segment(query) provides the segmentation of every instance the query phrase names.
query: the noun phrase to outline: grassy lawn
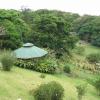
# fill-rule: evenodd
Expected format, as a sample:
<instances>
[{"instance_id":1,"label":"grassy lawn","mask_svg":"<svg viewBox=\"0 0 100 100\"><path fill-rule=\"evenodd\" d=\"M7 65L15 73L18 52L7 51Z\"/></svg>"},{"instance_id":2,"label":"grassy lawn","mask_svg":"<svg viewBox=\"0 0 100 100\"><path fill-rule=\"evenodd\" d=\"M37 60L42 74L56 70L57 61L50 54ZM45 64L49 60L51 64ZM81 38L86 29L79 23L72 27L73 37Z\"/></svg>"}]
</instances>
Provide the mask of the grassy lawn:
<instances>
[{"instance_id":1,"label":"grassy lawn","mask_svg":"<svg viewBox=\"0 0 100 100\"><path fill-rule=\"evenodd\" d=\"M23 100L33 100L35 99L31 96L30 92L32 89L35 90L35 88L39 86L42 83L46 83L50 81L59 81L57 82L61 83L65 90L65 95L64 100L77 100L77 94L75 86L76 85L80 83L82 83L87 82L84 79L76 78L69 77L63 74L53 75L46 74L46 78L42 79L43 78L40 78L41 73L36 72L28 70L15 67L14 67L12 71L10 72L8 72L0 71L0 100L18 100L16 99L21 98ZM88 84L87 91L86 95L85 95L83 100L99 100L99 97L98 97L94 88L92 85Z\"/></svg>"}]
</instances>

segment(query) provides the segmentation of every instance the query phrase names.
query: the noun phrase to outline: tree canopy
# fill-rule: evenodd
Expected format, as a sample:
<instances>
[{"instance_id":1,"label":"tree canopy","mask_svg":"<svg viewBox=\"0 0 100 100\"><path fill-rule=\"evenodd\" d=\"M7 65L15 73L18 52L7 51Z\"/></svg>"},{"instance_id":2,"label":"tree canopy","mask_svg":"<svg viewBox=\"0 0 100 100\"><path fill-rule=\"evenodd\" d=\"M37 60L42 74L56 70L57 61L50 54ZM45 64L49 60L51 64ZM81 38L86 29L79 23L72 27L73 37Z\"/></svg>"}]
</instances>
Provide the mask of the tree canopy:
<instances>
[{"instance_id":1,"label":"tree canopy","mask_svg":"<svg viewBox=\"0 0 100 100\"><path fill-rule=\"evenodd\" d=\"M80 16L79 15L74 13L64 12L53 10L42 9L35 11L30 10L25 8L20 11L14 10L8 10L0 9L0 30L2 30L3 28L4 31L9 37L5 39L5 38L0 40L0 48L8 48L15 49L19 47L23 42L31 42L36 45L42 47L44 47L52 49L55 53L55 56L56 54L58 58L60 54L62 56L65 51L68 54L70 54L71 49L73 49L74 48L77 41L78 41L78 36L76 35L79 35L80 39L82 39L86 41L91 43L96 46L100 46L100 17L98 16L92 16L88 15ZM74 34L75 33L77 34Z\"/></svg>"}]
</instances>

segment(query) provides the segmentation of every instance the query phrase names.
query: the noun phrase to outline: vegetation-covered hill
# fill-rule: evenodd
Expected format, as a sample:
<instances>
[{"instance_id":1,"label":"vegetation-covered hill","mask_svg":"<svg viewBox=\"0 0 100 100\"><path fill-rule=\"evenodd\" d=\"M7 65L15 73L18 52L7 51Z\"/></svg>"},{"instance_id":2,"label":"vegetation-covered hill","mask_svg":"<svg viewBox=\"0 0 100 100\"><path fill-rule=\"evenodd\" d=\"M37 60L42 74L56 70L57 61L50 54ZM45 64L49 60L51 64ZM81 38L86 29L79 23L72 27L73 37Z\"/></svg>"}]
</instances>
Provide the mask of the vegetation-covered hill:
<instances>
[{"instance_id":1,"label":"vegetation-covered hill","mask_svg":"<svg viewBox=\"0 0 100 100\"><path fill-rule=\"evenodd\" d=\"M42 79L43 78L40 78L41 73L39 73L32 71L27 70L19 68L15 68L17 67L13 68L12 72L8 72L0 71L0 99L3 100L18 100L16 99L21 98L23 100L34 100L30 93L30 92L33 88L34 91L36 88L37 87L42 83L48 83L50 81L56 81L58 82L64 87L65 91L65 95L64 100L69 100L69 99L73 100L77 100L77 92L75 86L80 83L85 83L86 81L79 78L68 77L68 76L61 74L63 75L46 75L46 78ZM84 96L84 100L99 100L99 96L97 96L96 91L94 87L92 85L88 84L88 89L86 95ZM90 77L93 77L91 74ZM85 75L84 73L83 75Z\"/></svg>"},{"instance_id":2,"label":"vegetation-covered hill","mask_svg":"<svg viewBox=\"0 0 100 100\"><path fill-rule=\"evenodd\" d=\"M100 97L98 96L96 91L94 87L91 83L90 80L93 80L99 76L98 74L94 74L90 72L92 71L85 71L81 69L77 69L80 66L76 66L76 69L74 72L74 76L70 76L67 74L61 73L63 74L56 74L52 75L48 74L44 74L47 76L45 78L41 78L41 73L24 69L20 68L14 67L11 72L6 72L2 70L0 70L0 100L18 100L16 99L21 98L23 100L34 100L34 98L31 93L32 89L34 92L36 88L42 83L48 83L50 81L56 81L60 83L64 88L64 100L77 100L77 91L75 87L77 85L81 83L81 84L85 83L87 84L87 88L85 96L83 96L83 100L99 100ZM85 55L80 56L79 60L83 60L82 56L83 57L87 55L92 52L100 52L100 48L97 48L92 46L88 44L89 45L83 44L85 45L81 44L83 45L81 46L85 46ZM79 57L78 54L77 57ZM82 65L82 62L81 63Z\"/></svg>"}]
</instances>

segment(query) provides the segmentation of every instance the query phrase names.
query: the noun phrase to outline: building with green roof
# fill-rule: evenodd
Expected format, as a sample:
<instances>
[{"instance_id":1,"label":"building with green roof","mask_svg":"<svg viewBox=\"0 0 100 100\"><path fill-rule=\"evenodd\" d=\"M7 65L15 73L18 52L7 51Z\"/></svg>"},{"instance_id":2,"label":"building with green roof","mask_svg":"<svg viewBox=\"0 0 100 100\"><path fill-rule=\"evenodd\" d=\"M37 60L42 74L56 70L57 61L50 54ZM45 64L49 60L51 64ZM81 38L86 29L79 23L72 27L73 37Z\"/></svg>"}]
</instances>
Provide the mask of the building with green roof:
<instances>
[{"instance_id":1,"label":"building with green roof","mask_svg":"<svg viewBox=\"0 0 100 100\"><path fill-rule=\"evenodd\" d=\"M31 43L26 43L25 45L24 43L22 47L15 50L14 52L17 58L22 59L29 59L41 57L46 55L48 52L40 48L35 46Z\"/></svg>"}]
</instances>

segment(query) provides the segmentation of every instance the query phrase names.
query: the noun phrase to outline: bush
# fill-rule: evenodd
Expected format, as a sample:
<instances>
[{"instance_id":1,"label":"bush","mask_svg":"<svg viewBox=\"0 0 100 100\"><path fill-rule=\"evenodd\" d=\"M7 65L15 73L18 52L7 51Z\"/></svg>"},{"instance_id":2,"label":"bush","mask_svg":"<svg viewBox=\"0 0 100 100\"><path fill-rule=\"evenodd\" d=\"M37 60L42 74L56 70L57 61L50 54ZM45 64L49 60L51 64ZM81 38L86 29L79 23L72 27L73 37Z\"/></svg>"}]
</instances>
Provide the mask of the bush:
<instances>
[{"instance_id":1,"label":"bush","mask_svg":"<svg viewBox=\"0 0 100 100\"><path fill-rule=\"evenodd\" d=\"M33 61L29 60L17 60L15 64L17 66L23 68L30 69L34 70L35 69L35 65Z\"/></svg>"},{"instance_id":2,"label":"bush","mask_svg":"<svg viewBox=\"0 0 100 100\"><path fill-rule=\"evenodd\" d=\"M72 73L71 72L70 64L66 64L64 67L64 72L68 73Z\"/></svg>"},{"instance_id":3,"label":"bush","mask_svg":"<svg viewBox=\"0 0 100 100\"><path fill-rule=\"evenodd\" d=\"M78 94L78 100L82 100L82 95L83 97L86 92L86 84L80 84L76 86L76 87Z\"/></svg>"},{"instance_id":4,"label":"bush","mask_svg":"<svg viewBox=\"0 0 100 100\"><path fill-rule=\"evenodd\" d=\"M98 78L93 82L95 83L93 83L96 89L99 96L100 96L100 78Z\"/></svg>"},{"instance_id":5,"label":"bush","mask_svg":"<svg viewBox=\"0 0 100 100\"><path fill-rule=\"evenodd\" d=\"M58 83L53 81L54 82L49 82L48 84L44 84L40 85L40 86L34 93L35 100L62 100L63 99L64 91L63 87Z\"/></svg>"},{"instance_id":6,"label":"bush","mask_svg":"<svg viewBox=\"0 0 100 100\"><path fill-rule=\"evenodd\" d=\"M8 71L10 71L12 67L13 66L15 61L16 61L16 59L14 55L15 54L13 54L9 51L3 51L1 55L0 60L2 64L3 70Z\"/></svg>"},{"instance_id":7,"label":"bush","mask_svg":"<svg viewBox=\"0 0 100 100\"><path fill-rule=\"evenodd\" d=\"M45 74L41 74L40 76L41 78L45 78L47 76Z\"/></svg>"},{"instance_id":8,"label":"bush","mask_svg":"<svg viewBox=\"0 0 100 100\"><path fill-rule=\"evenodd\" d=\"M51 73L52 74L56 72L56 66L55 62L49 59L45 59L41 60L33 60L35 61L29 60L19 60L14 64L19 67L33 70L44 73Z\"/></svg>"},{"instance_id":9,"label":"bush","mask_svg":"<svg viewBox=\"0 0 100 100\"><path fill-rule=\"evenodd\" d=\"M100 53L93 53L95 54L91 54L86 57L87 60L91 63L96 63L100 62Z\"/></svg>"},{"instance_id":10,"label":"bush","mask_svg":"<svg viewBox=\"0 0 100 100\"><path fill-rule=\"evenodd\" d=\"M52 74L56 72L56 65L53 61L49 60L44 60L40 62L38 62L40 63L36 65L36 70L40 72L47 73L51 73Z\"/></svg>"},{"instance_id":11,"label":"bush","mask_svg":"<svg viewBox=\"0 0 100 100\"><path fill-rule=\"evenodd\" d=\"M4 49L8 49L8 48L13 50L17 48L22 44L20 43L22 42L18 41L15 43L14 41L8 40L0 40L0 44L3 44L1 45L0 46L1 50L2 49L6 48Z\"/></svg>"}]
</instances>

